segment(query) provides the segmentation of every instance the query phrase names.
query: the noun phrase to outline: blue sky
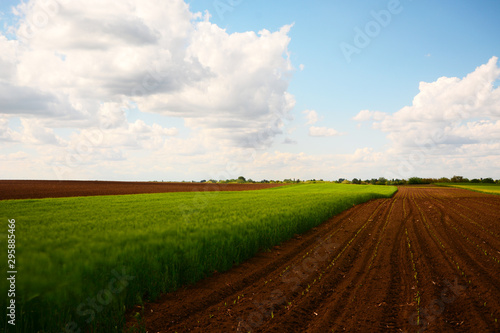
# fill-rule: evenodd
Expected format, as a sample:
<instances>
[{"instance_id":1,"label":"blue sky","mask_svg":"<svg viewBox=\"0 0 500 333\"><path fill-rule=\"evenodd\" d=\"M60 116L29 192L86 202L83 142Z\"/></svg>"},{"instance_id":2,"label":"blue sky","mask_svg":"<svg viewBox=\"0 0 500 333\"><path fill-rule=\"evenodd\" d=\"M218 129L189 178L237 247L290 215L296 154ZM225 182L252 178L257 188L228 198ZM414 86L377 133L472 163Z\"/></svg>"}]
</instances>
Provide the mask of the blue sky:
<instances>
[{"instance_id":1,"label":"blue sky","mask_svg":"<svg viewBox=\"0 0 500 333\"><path fill-rule=\"evenodd\" d=\"M35 0L17 8L18 16L12 15L12 7L20 4L16 1L3 1L0 7L4 40L1 46L9 50L0 61L0 81L8 92L0 96L0 156L6 162L0 166L1 178L84 179L114 179L119 180L235 178L241 174L255 179L286 178L407 178L411 176L439 177L457 175L500 178L500 94L498 89L499 21L500 5L498 1L437 1L416 0L355 2L351 1L296 1L194 0L185 2L176 0L160 5L153 0L117 6L110 2L55 1L56 5L45 9ZM163 66L165 75L157 87L138 96L129 89L149 76L147 66ZM47 18L47 24L37 28L33 37L22 39L22 31L37 17ZM98 140L88 140L88 132L100 130ZM28 109L24 106L26 100L33 101Z\"/></svg>"}]
</instances>

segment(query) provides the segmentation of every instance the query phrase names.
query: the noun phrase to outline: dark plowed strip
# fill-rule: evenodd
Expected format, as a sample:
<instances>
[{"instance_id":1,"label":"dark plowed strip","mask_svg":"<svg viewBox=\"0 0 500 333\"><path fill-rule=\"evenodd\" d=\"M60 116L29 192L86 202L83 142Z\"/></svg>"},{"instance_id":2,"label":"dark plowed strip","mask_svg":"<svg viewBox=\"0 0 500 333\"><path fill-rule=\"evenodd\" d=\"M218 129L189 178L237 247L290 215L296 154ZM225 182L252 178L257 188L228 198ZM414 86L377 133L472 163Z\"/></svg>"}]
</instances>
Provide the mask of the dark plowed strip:
<instances>
[{"instance_id":1,"label":"dark plowed strip","mask_svg":"<svg viewBox=\"0 0 500 333\"><path fill-rule=\"evenodd\" d=\"M177 192L208 191L240 191L264 189L284 185L282 184L228 184L194 183L156 182L123 182L101 181L55 181L33 180L0 180L0 200L17 199L27 199L50 198L64 197L87 196L114 195Z\"/></svg>"}]
</instances>

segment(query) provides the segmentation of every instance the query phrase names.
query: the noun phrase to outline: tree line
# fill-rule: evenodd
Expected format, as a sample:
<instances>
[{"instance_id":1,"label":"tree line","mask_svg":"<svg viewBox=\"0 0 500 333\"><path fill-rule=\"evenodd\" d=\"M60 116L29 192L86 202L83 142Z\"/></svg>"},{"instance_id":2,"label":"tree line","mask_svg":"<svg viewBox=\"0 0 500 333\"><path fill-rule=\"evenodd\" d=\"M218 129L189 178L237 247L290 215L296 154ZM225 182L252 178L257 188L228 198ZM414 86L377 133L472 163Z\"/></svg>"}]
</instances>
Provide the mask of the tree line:
<instances>
[{"instance_id":1,"label":"tree line","mask_svg":"<svg viewBox=\"0 0 500 333\"><path fill-rule=\"evenodd\" d=\"M423 184L446 183L469 183L500 184L500 179L495 180L491 177L483 178L475 178L471 179L461 176L454 176L450 178L445 177L437 178L430 178L412 177L408 179L387 179L383 177L367 179L355 178L351 180L344 178L340 178L333 182L337 183L350 184L377 185L402 185ZM280 180L269 180L265 179L257 181L243 177L245 176L239 176L237 179L217 180L212 179L208 180L201 180L200 183L217 183L221 184L236 183L242 184L257 183L282 183L286 184L297 183L308 183L329 182L322 179L314 179L304 180L291 178Z\"/></svg>"}]
</instances>

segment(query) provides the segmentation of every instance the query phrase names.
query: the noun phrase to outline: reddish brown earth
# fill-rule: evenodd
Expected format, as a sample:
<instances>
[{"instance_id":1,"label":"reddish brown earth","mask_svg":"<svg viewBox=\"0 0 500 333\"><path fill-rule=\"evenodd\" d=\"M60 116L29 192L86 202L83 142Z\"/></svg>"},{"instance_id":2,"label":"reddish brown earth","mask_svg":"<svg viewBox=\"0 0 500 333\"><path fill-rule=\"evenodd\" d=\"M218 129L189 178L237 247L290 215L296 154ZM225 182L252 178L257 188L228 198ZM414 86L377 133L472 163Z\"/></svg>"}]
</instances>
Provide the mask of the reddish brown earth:
<instances>
[{"instance_id":1,"label":"reddish brown earth","mask_svg":"<svg viewBox=\"0 0 500 333\"><path fill-rule=\"evenodd\" d=\"M102 195L138 194L145 193L180 192L201 191L235 191L254 190L280 186L284 184L222 184L200 183L147 182L123 182L101 181L54 181L32 180L0 180L0 200L13 199L27 199L57 197L91 196Z\"/></svg>"},{"instance_id":2,"label":"reddish brown earth","mask_svg":"<svg viewBox=\"0 0 500 333\"><path fill-rule=\"evenodd\" d=\"M269 252L265 252L225 273L218 273L196 284L162 296L158 301L133 309L128 316L128 327L139 325L133 316L136 312L142 313L140 324L148 332L421 332L500 332L500 197L454 188L428 187L400 187L394 198L374 200L346 211L307 233L282 244Z\"/></svg>"}]
</instances>

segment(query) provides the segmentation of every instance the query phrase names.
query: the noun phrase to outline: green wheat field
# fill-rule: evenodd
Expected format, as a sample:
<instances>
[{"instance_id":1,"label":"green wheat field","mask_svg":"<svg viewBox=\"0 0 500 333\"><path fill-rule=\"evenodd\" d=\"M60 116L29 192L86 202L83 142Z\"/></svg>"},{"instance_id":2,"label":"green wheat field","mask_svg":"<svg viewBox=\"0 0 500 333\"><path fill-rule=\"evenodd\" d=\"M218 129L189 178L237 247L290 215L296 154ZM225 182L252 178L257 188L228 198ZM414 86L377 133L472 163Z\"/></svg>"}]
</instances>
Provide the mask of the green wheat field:
<instances>
[{"instance_id":1,"label":"green wheat field","mask_svg":"<svg viewBox=\"0 0 500 333\"><path fill-rule=\"evenodd\" d=\"M42 328L44 332L122 331L125 310L146 299L153 300L161 293L172 291L183 285L193 283L217 271L222 272L262 251L320 224L329 218L354 205L376 198L391 197L398 189L392 186L354 185L319 183L286 186L256 191L234 192L204 192L174 193L0 201L0 218L7 224L8 219L16 219L16 265L17 269L16 294L16 330L26 332L35 327ZM8 282L4 279L0 286L0 294L7 295ZM0 318L0 330L6 327L6 317ZM1 297L2 307L7 307L6 298ZM2 234L2 243L6 243L7 235Z\"/></svg>"}]
</instances>

